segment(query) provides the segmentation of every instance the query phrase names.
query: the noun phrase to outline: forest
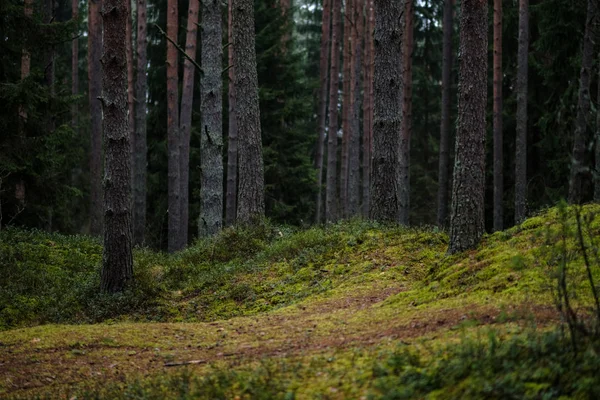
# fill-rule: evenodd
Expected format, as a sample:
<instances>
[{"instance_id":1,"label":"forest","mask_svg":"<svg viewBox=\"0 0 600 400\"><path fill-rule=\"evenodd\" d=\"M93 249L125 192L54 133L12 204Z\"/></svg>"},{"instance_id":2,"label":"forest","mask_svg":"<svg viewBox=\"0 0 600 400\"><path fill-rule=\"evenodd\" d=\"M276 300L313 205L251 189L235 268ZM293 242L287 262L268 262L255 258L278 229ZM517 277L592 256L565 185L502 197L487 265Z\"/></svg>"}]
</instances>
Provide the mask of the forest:
<instances>
[{"instance_id":1,"label":"forest","mask_svg":"<svg viewBox=\"0 0 600 400\"><path fill-rule=\"evenodd\" d=\"M600 165L600 3L595 0L0 0L0 265L0 398L130 399L411 399L600 398Z\"/></svg>"}]
</instances>

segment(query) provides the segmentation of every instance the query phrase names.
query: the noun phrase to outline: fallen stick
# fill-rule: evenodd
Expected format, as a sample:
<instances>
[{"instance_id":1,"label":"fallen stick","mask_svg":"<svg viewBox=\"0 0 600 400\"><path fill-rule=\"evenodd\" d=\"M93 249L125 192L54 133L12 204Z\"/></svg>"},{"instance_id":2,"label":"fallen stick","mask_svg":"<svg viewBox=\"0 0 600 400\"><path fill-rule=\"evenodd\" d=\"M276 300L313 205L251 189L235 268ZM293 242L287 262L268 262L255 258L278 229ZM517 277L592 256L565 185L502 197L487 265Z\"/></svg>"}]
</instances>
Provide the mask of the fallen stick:
<instances>
[{"instance_id":1,"label":"fallen stick","mask_svg":"<svg viewBox=\"0 0 600 400\"><path fill-rule=\"evenodd\" d=\"M186 365L201 364L206 363L206 360L189 360L191 361L172 362L165 363L164 366L166 367L181 366Z\"/></svg>"}]
</instances>

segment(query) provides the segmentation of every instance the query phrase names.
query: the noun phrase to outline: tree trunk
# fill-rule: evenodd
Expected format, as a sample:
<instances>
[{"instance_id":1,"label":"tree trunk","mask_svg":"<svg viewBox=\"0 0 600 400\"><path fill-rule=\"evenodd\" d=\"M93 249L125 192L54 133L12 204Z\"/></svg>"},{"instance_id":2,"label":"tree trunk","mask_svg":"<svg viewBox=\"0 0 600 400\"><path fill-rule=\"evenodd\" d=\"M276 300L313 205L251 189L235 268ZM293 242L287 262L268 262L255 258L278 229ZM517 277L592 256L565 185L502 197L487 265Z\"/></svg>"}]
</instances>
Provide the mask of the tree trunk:
<instances>
[{"instance_id":1,"label":"tree trunk","mask_svg":"<svg viewBox=\"0 0 600 400\"><path fill-rule=\"evenodd\" d=\"M79 59L79 48L78 44L79 38L77 37L72 40L72 79L71 83L72 91L72 95L74 96L78 95L79 91L79 69L78 65ZM71 114L72 126L75 128L78 124L78 105L75 101L71 107ZM72 19L79 27L79 15L78 0L72 0ZM75 32L78 33L79 29Z\"/></svg>"},{"instance_id":2,"label":"tree trunk","mask_svg":"<svg viewBox=\"0 0 600 400\"><path fill-rule=\"evenodd\" d=\"M403 48L402 42L404 33L401 20L405 5L405 1L391 0L375 0L375 18L374 55L375 67L374 82L373 161L370 216L372 220L397 222L399 218L400 195L399 180L399 157L400 139L402 132L402 99L403 85L402 64L401 64Z\"/></svg>"},{"instance_id":3,"label":"tree trunk","mask_svg":"<svg viewBox=\"0 0 600 400\"><path fill-rule=\"evenodd\" d=\"M487 85L487 0L463 0L460 23L459 74L458 117L456 145L456 154L453 183L452 212L450 226L450 240L448 252L453 253L476 247L484 231L485 152Z\"/></svg>"},{"instance_id":4,"label":"tree trunk","mask_svg":"<svg viewBox=\"0 0 600 400\"><path fill-rule=\"evenodd\" d=\"M519 7L519 26L518 49L517 86L517 111L516 120L517 126L516 130L515 179L515 223L519 224L525 219L527 210L527 117L528 79L528 60L529 38L529 0L520 0Z\"/></svg>"},{"instance_id":5,"label":"tree trunk","mask_svg":"<svg viewBox=\"0 0 600 400\"><path fill-rule=\"evenodd\" d=\"M583 50L580 77L580 84L575 127L574 140L569 191L569 204L579 204L583 199L583 180L587 169L584 164L587 141L587 124L590 111L590 81L593 58L594 45L593 40L593 31L596 18L596 7L595 0L588 0L587 13L583 45Z\"/></svg>"},{"instance_id":6,"label":"tree trunk","mask_svg":"<svg viewBox=\"0 0 600 400\"><path fill-rule=\"evenodd\" d=\"M494 40L493 63L493 140L494 144L493 155L493 195L494 199L493 216L493 231L501 231L503 228L503 136L502 111L503 107L502 90L502 20L503 16L502 7L502 0L494 0L494 23L493 30Z\"/></svg>"},{"instance_id":7,"label":"tree trunk","mask_svg":"<svg viewBox=\"0 0 600 400\"><path fill-rule=\"evenodd\" d=\"M403 92L404 96L403 101L402 131L399 153L399 172L400 176L399 183L400 196L399 203L399 223L406 226L409 226L410 200L410 147L412 131L412 60L414 36L413 35L414 21L413 0L406 0L404 15L405 21L404 32L405 36L403 54Z\"/></svg>"},{"instance_id":8,"label":"tree trunk","mask_svg":"<svg viewBox=\"0 0 600 400\"><path fill-rule=\"evenodd\" d=\"M98 99L101 95L102 85L102 78L100 62L102 50L102 21L100 16L100 12L102 5L102 0L90 0L88 7L89 14L88 17L88 71L90 119L90 132L91 136L90 157L90 233L95 236L101 235L103 218L102 213L102 176L103 164L102 127L102 105Z\"/></svg>"},{"instance_id":9,"label":"tree trunk","mask_svg":"<svg viewBox=\"0 0 600 400\"><path fill-rule=\"evenodd\" d=\"M363 52L362 43L364 34L363 29L363 4L362 0L355 0L353 18L352 41L353 46L351 72L351 93L352 103L351 126L349 143L348 160L347 201L348 201L347 216L352 217L356 216L359 211L360 181L360 121L361 99L361 75Z\"/></svg>"},{"instance_id":10,"label":"tree trunk","mask_svg":"<svg viewBox=\"0 0 600 400\"><path fill-rule=\"evenodd\" d=\"M323 0L323 7L320 56L320 90L318 116L319 128L316 158L317 178L317 183L318 191L316 205L316 215L315 222L319 224L322 220L322 210L323 200L322 195L324 160L325 141L327 114L327 99L329 79L329 63L330 51L331 29L331 0Z\"/></svg>"},{"instance_id":11,"label":"tree trunk","mask_svg":"<svg viewBox=\"0 0 600 400\"><path fill-rule=\"evenodd\" d=\"M55 91L55 62L56 50L54 45L50 45L46 50L44 64L44 77L45 83L50 89L51 96L54 97ZM55 15L58 4L53 0L44 0L43 19L43 23L50 25L55 21ZM55 116L49 115L50 121L54 121ZM53 125L50 130L54 129Z\"/></svg>"},{"instance_id":12,"label":"tree trunk","mask_svg":"<svg viewBox=\"0 0 600 400\"><path fill-rule=\"evenodd\" d=\"M437 225L440 227L445 227L448 221L449 191L449 163L451 114L451 81L453 58L452 46L453 26L454 0L445 0L443 16L444 20L443 25L443 55L442 78L442 103L440 133L439 163L438 180L439 185L438 190L438 204Z\"/></svg>"},{"instance_id":13,"label":"tree trunk","mask_svg":"<svg viewBox=\"0 0 600 400\"><path fill-rule=\"evenodd\" d=\"M187 58L184 59L184 67L183 84L179 124L181 139L180 153L181 161L181 241L183 247L187 246L188 240L189 214L189 160L192 117L195 67ZM187 55L195 61L197 52L197 29L199 5L199 0L190 0L188 7L187 29L185 49Z\"/></svg>"},{"instance_id":14,"label":"tree trunk","mask_svg":"<svg viewBox=\"0 0 600 400\"><path fill-rule=\"evenodd\" d=\"M22 49L21 62L21 80L26 79L30 75L31 61L31 55L28 49L24 46ZM19 108L19 134L24 134L24 125L26 122L28 117L27 112L22 105ZM25 18L31 18L33 14L33 0L25 0L24 5L24 12Z\"/></svg>"},{"instance_id":15,"label":"tree trunk","mask_svg":"<svg viewBox=\"0 0 600 400\"><path fill-rule=\"evenodd\" d=\"M343 84L342 90L343 94L342 111L342 141L339 192L339 217L343 218L347 216L348 206L348 182L349 160L349 150L352 133L352 115L353 109L352 82L352 78L351 74L353 61L353 25L353 4L355 0L345 0L345 9L343 15L343 34L342 41L343 51L342 55L343 59L343 68L342 72Z\"/></svg>"},{"instance_id":16,"label":"tree trunk","mask_svg":"<svg viewBox=\"0 0 600 400\"><path fill-rule=\"evenodd\" d=\"M143 245L145 241L146 207L146 203L147 149L146 122L147 70L147 27L146 0L137 0L137 61L136 92L135 97L136 103L135 116L136 120L135 125L135 138L133 141L135 148L134 157L134 243L138 245Z\"/></svg>"},{"instance_id":17,"label":"tree trunk","mask_svg":"<svg viewBox=\"0 0 600 400\"><path fill-rule=\"evenodd\" d=\"M600 105L600 67L599 69L599 82L597 90L597 101L596 120L595 155L595 163L594 186L594 203L600 203L600 107L597 105Z\"/></svg>"},{"instance_id":18,"label":"tree trunk","mask_svg":"<svg viewBox=\"0 0 600 400\"><path fill-rule=\"evenodd\" d=\"M366 0L366 20L367 26L365 40L365 60L364 71L365 75L363 109L363 142L362 175L363 182L362 193L362 215L368 218L370 207L371 164L372 160L372 143L373 121L373 98L374 54L374 42L373 38L374 30L374 7L373 0Z\"/></svg>"},{"instance_id":19,"label":"tree trunk","mask_svg":"<svg viewBox=\"0 0 600 400\"><path fill-rule=\"evenodd\" d=\"M235 68L233 64L233 23L232 18L233 0L229 0L228 15L228 55L229 65L228 76L229 80L228 93L228 104L229 110L228 117L229 121L228 128L228 154L227 177L226 210L226 224L231 225L235 224L237 209L238 159L238 132L236 118L235 73Z\"/></svg>"},{"instance_id":20,"label":"tree trunk","mask_svg":"<svg viewBox=\"0 0 600 400\"><path fill-rule=\"evenodd\" d=\"M133 49L132 26L132 15L131 0L126 0L127 12L128 14L126 24L126 40L127 62L127 80L128 84L127 88L128 104L128 124L133 148L134 144L133 142L135 138L135 112L134 89L134 68ZM131 154L132 169L133 168L134 158L133 151Z\"/></svg>"},{"instance_id":21,"label":"tree trunk","mask_svg":"<svg viewBox=\"0 0 600 400\"><path fill-rule=\"evenodd\" d=\"M222 42L221 9L220 0L202 0L202 54L201 58L203 71L201 82L202 93L201 112L202 116L201 133L201 211L199 225L200 236L210 236L219 232L222 226L223 206L222 116ZM258 137L260 149L260 130Z\"/></svg>"},{"instance_id":22,"label":"tree trunk","mask_svg":"<svg viewBox=\"0 0 600 400\"><path fill-rule=\"evenodd\" d=\"M329 104L329 125L328 129L327 162L326 192L325 207L325 217L327 222L334 222L337 218L337 149L338 139L337 135L338 127L338 103L339 71L338 67L339 61L339 44L338 39L341 32L340 20L341 12L341 0L332 0L332 25L331 46L330 69Z\"/></svg>"},{"instance_id":23,"label":"tree trunk","mask_svg":"<svg viewBox=\"0 0 600 400\"><path fill-rule=\"evenodd\" d=\"M104 140L106 150L105 159L106 172L104 176L104 244L101 277L101 291L106 292L120 292L133 281L133 274L131 207L131 179L130 132L128 126L127 70L126 21L129 15L127 11L126 0L105 0L103 13L104 31L104 53L102 57L103 77L103 91L102 95Z\"/></svg>"},{"instance_id":24,"label":"tree trunk","mask_svg":"<svg viewBox=\"0 0 600 400\"><path fill-rule=\"evenodd\" d=\"M180 148L181 142L179 129L178 80L178 51L174 44L167 40L167 112L168 158L168 249L170 253L182 249L181 234L181 173ZM178 34L178 0L168 0L167 13L167 36L173 40L177 40Z\"/></svg>"},{"instance_id":25,"label":"tree trunk","mask_svg":"<svg viewBox=\"0 0 600 400\"><path fill-rule=\"evenodd\" d=\"M237 221L243 223L249 223L264 216L265 209L264 192L264 173L262 151L258 88L258 83L255 44L254 15L254 6L252 0L233 0L233 51L236 85L236 118L238 127L242 127L246 130L239 137L238 161L242 167L239 171L239 179Z\"/></svg>"}]
</instances>

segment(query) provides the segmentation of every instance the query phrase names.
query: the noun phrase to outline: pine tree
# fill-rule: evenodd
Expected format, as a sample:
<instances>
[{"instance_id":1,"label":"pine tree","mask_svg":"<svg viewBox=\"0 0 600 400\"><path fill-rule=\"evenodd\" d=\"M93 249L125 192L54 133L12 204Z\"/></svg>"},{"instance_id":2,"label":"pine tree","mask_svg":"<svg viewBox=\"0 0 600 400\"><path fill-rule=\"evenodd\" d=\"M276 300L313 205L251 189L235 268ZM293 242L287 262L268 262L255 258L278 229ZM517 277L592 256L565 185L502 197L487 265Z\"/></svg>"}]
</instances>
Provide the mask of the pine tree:
<instances>
[{"instance_id":1,"label":"pine tree","mask_svg":"<svg viewBox=\"0 0 600 400\"><path fill-rule=\"evenodd\" d=\"M519 0L519 25L518 48L517 87L517 113L516 117L517 123L515 165L515 223L519 225L525 218L527 210L527 127L528 71L529 29L529 0Z\"/></svg>"},{"instance_id":2,"label":"pine tree","mask_svg":"<svg viewBox=\"0 0 600 400\"><path fill-rule=\"evenodd\" d=\"M404 14L405 22L403 58L403 88L402 131L399 153L399 187L400 193L399 208L399 223L408 226L409 222L410 206L410 153L412 129L412 63L414 40L413 32L414 22L413 0L406 0Z\"/></svg>"},{"instance_id":3,"label":"pine tree","mask_svg":"<svg viewBox=\"0 0 600 400\"><path fill-rule=\"evenodd\" d=\"M231 225L235 224L237 209L238 159L238 134L236 118L235 75L235 67L233 64L233 22L232 18L233 6L233 0L228 0L228 60L229 64L228 77L229 81L228 88L228 146L227 169L226 206L226 224Z\"/></svg>"},{"instance_id":4,"label":"pine tree","mask_svg":"<svg viewBox=\"0 0 600 400\"><path fill-rule=\"evenodd\" d=\"M373 92L374 60L374 42L373 38L375 21L374 14L374 5L373 0L366 0L366 18L365 41L365 57L364 71L365 75L364 84L363 115L363 135L362 178L362 216L369 217L370 203L371 170L372 154L373 109Z\"/></svg>"},{"instance_id":5,"label":"pine tree","mask_svg":"<svg viewBox=\"0 0 600 400\"><path fill-rule=\"evenodd\" d=\"M493 227L494 231L499 231L503 229L503 136L502 111L503 107L502 90L502 20L503 16L502 7L502 0L494 0L493 33L494 37L493 70L493 166L494 208Z\"/></svg>"},{"instance_id":6,"label":"pine tree","mask_svg":"<svg viewBox=\"0 0 600 400\"><path fill-rule=\"evenodd\" d=\"M339 181L339 190L338 217L343 218L347 216L348 206L348 183L350 143L352 134L352 114L353 110L352 79L351 73L354 55L353 54L353 12L354 0L345 0L345 7L342 18L343 22L342 50L342 92L343 96L342 105L342 140Z\"/></svg>"},{"instance_id":7,"label":"pine tree","mask_svg":"<svg viewBox=\"0 0 600 400\"><path fill-rule=\"evenodd\" d=\"M77 37L72 40L72 62L71 67L72 73L71 88L71 92L74 96L78 95L79 91L79 38ZM79 22L79 0L72 0L72 18L78 26ZM71 107L71 112L72 126L75 128L78 124L78 108L77 103L73 103ZM32 1L28 0L26 3L30 1Z\"/></svg>"}]
</instances>

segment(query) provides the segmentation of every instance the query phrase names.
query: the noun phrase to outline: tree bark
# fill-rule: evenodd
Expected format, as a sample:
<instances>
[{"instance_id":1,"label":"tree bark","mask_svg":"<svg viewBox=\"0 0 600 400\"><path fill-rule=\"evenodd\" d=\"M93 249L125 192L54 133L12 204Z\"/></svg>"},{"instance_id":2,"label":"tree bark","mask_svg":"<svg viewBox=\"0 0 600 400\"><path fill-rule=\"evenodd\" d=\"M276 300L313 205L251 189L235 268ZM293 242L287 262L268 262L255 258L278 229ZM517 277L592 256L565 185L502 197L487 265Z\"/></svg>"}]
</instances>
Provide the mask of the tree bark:
<instances>
[{"instance_id":1,"label":"tree bark","mask_svg":"<svg viewBox=\"0 0 600 400\"><path fill-rule=\"evenodd\" d=\"M189 210L189 160L192 117L194 85L195 66L185 57L184 64L183 84L179 124L181 139L180 153L181 165L181 240L183 247L187 246L188 240ZM197 52L197 29L199 5L199 0L190 0L188 6L187 29L185 49L187 55L195 61Z\"/></svg>"},{"instance_id":2,"label":"tree bark","mask_svg":"<svg viewBox=\"0 0 600 400\"><path fill-rule=\"evenodd\" d=\"M453 58L452 46L453 28L453 12L454 0L445 0L444 4L443 19L443 55L442 78L442 103L440 133L439 163L438 180L439 185L438 190L438 202L437 225L440 227L445 227L448 221L449 191L449 166L451 111L451 81Z\"/></svg>"},{"instance_id":3,"label":"tree bark","mask_svg":"<svg viewBox=\"0 0 600 400\"><path fill-rule=\"evenodd\" d=\"M515 223L519 224L525 219L527 210L527 125L528 71L529 29L529 0L520 0L519 5L519 26L518 49L517 86L517 111L516 120L517 126L516 130L515 179Z\"/></svg>"},{"instance_id":4,"label":"tree bark","mask_svg":"<svg viewBox=\"0 0 600 400\"><path fill-rule=\"evenodd\" d=\"M487 0L463 0L460 22L458 120L456 143L456 154L453 183L452 208L450 227L450 240L448 252L452 254L475 247L479 242L484 230L485 149L486 110L487 96L487 15L488 11Z\"/></svg>"},{"instance_id":5,"label":"tree bark","mask_svg":"<svg viewBox=\"0 0 600 400\"><path fill-rule=\"evenodd\" d=\"M135 138L133 141L135 147L134 156L134 241L135 245L143 245L145 241L146 207L146 196L147 188L146 184L147 168L147 148L146 123L147 69L147 27L146 0L137 0L137 68L135 102L136 100L135 119Z\"/></svg>"},{"instance_id":6,"label":"tree bark","mask_svg":"<svg viewBox=\"0 0 600 400\"><path fill-rule=\"evenodd\" d=\"M399 183L400 196L399 207L399 223L406 226L409 226L410 200L410 147L412 132L412 60L414 36L413 35L414 21L413 0L406 0L404 13L405 23L405 36L403 54L403 93L404 97L403 102L402 132L399 153L399 172L400 176Z\"/></svg>"},{"instance_id":7,"label":"tree bark","mask_svg":"<svg viewBox=\"0 0 600 400\"><path fill-rule=\"evenodd\" d=\"M371 169L372 155L373 110L373 92L374 60L374 42L373 38L374 30L374 5L373 0L366 0L366 20L367 26L365 40L365 60L364 71L365 75L363 109L363 142L362 175L363 182L362 191L362 214L365 218L369 216L370 204Z\"/></svg>"},{"instance_id":8,"label":"tree bark","mask_svg":"<svg viewBox=\"0 0 600 400\"><path fill-rule=\"evenodd\" d=\"M106 150L105 157L106 172L104 176L104 238L103 261L101 275L101 291L106 292L118 292L124 290L133 280L132 234L131 217L131 178L130 133L128 126L128 101L127 92L128 82L127 69L126 20L129 16L126 5L126 0L105 0L103 13L104 31L104 53L102 57L103 77L103 91L102 95L104 142Z\"/></svg>"},{"instance_id":9,"label":"tree bark","mask_svg":"<svg viewBox=\"0 0 600 400\"><path fill-rule=\"evenodd\" d=\"M219 232L222 226L223 206L222 117L222 36L220 0L202 0L202 63L203 73L201 81L202 94L201 111L202 116L201 135L201 209L199 225L199 236L210 236ZM258 137L260 147L260 130Z\"/></svg>"},{"instance_id":10,"label":"tree bark","mask_svg":"<svg viewBox=\"0 0 600 400\"><path fill-rule=\"evenodd\" d=\"M250 223L264 216L265 209L264 192L264 173L262 151L258 88L258 83L255 44L254 15L254 6L252 0L233 0L233 50L236 84L236 118L238 127L242 127L246 130L239 137L238 161L241 166L239 173L237 221L241 223Z\"/></svg>"},{"instance_id":11,"label":"tree bark","mask_svg":"<svg viewBox=\"0 0 600 400\"><path fill-rule=\"evenodd\" d=\"M331 0L323 0L323 8L321 34L320 59L320 90L318 114L318 118L319 128L316 158L317 178L317 183L318 191L316 205L316 213L315 222L319 224L322 220L322 211L323 199L322 195L324 160L325 143L327 112L327 99L329 80L329 65L331 32Z\"/></svg>"},{"instance_id":12,"label":"tree bark","mask_svg":"<svg viewBox=\"0 0 600 400\"><path fill-rule=\"evenodd\" d=\"M590 81L593 58L594 45L593 38L593 31L596 19L597 6L595 0L588 0L586 21L583 45L582 61L580 75L580 84L576 118L569 190L569 204L579 204L583 199L583 181L587 169L584 164L587 141L587 125L590 112Z\"/></svg>"},{"instance_id":13,"label":"tree bark","mask_svg":"<svg viewBox=\"0 0 600 400\"><path fill-rule=\"evenodd\" d=\"M343 83L342 90L343 95L342 108L342 141L339 190L339 217L343 218L347 216L348 206L348 183L349 161L349 151L352 132L352 115L353 109L352 82L352 78L351 74L353 61L353 11L353 4L355 0L345 0L345 9L343 15L343 32L342 41L343 51L342 55L343 59L342 72Z\"/></svg>"},{"instance_id":14,"label":"tree bark","mask_svg":"<svg viewBox=\"0 0 600 400\"><path fill-rule=\"evenodd\" d=\"M170 253L182 249L181 234L181 165L180 149L181 141L179 129L178 80L178 51L175 45L167 39L167 118L168 152L168 249ZM173 40L177 40L178 34L178 4L177 0L168 0L167 13L167 36Z\"/></svg>"},{"instance_id":15,"label":"tree bark","mask_svg":"<svg viewBox=\"0 0 600 400\"><path fill-rule=\"evenodd\" d=\"M233 0L229 0L228 3L228 55L229 65L228 76L229 80L228 93L228 106L229 110L228 117L229 121L228 126L228 153L227 176L226 211L226 225L233 225L236 219L237 205L238 163L238 132L236 118L235 75L235 67L233 63L233 23L232 18Z\"/></svg>"},{"instance_id":16,"label":"tree bark","mask_svg":"<svg viewBox=\"0 0 600 400\"><path fill-rule=\"evenodd\" d=\"M78 65L79 59L79 45L78 47L79 38L77 37L72 40L72 79L71 83L72 95L74 96L78 95L79 91L79 69ZM71 117L72 123L71 123L74 128L78 125L78 105L75 101L71 107ZM78 0L72 0L72 20L77 24L79 24L79 15ZM79 30L77 28L77 33Z\"/></svg>"},{"instance_id":17,"label":"tree bark","mask_svg":"<svg viewBox=\"0 0 600 400\"><path fill-rule=\"evenodd\" d=\"M374 49L375 72L374 77L373 165L372 176L370 217L374 220L395 222L399 220L400 193L399 182L399 157L400 139L402 132L402 95L403 90L402 59L403 46L402 42L404 32L401 21L406 1L390 0L375 0L375 16Z\"/></svg>"},{"instance_id":18,"label":"tree bark","mask_svg":"<svg viewBox=\"0 0 600 400\"><path fill-rule=\"evenodd\" d=\"M131 0L126 0L127 12L128 14L126 22L126 40L127 62L127 80L128 84L127 88L128 104L128 123L130 134L130 138L132 142L132 149L134 145L133 142L135 138L135 112L134 89L134 64L133 51L132 20L133 18L132 13ZM133 152L132 151L131 156L132 169L133 168L134 158Z\"/></svg>"},{"instance_id":19,"label":"tree bark","mask_svg":"<svg viewBox=\"0 0 600 400\"><path fill-rule=\"evenodd\" d=\"M493 140L494 144L493 155L493 195L494 199L493 216L493 231L501 231L503 227L503 132L502 115L503 111L502 86L502 20L503 16L502 5L502 0L494 0L494 23L493 32L494 38L493 67Z\"/></svg>"},{"instance_id":20,"label":"tree bark","mask_svg":"<svg viewBox=\"0 0 600 400\"><path fill-rule=\"evenodd\" d=\"M341 14L341 0L332 0L332 25L331 46L330 69L329 104L329 123L328 130L326 191L325 208L325 214L326 222L334 222L337 218L337 203L338 199L337 192L337 149L338 139L337 135L338 127L338 114L339 62L339 52L340 52L338 39L341 32L340 20Z\"/></svg>"},{"instance_id":21,"label":"tree bark","mask_svg":"<svg viewBox=\"0 0 600 400\"><path fill-rule=\"evenodd\" d=\"M102 21L100 17L100 12L102 5L102 0L90 0L88 7L89 14L88 17L88 71L90 118L91 147L90 166L90 233L95 236L101 235L103 218L102 213L102 172L103 168L102 123L102 105L98 99L101 95L102 85L102 74L100 68L100 61L102 54Z\"/></svg>"},{"instance_id":22,"label":"tree bark","mask_svg":"<svg viewBox=\"0 0 600 400\"><path fill-rule=\"evenodd\" d=\"M594 186L594 203L600 203L600 107L597 105L600 105L600 67L599 69L599 82L597 90L597 101L596 120L595 143L595 163Z\"/></svg>"},{"instance_id":23,"label":"tree bark","mask_svg":"<svg viewBox=\"0 0 600 400\"><path fill-rule=\"evenodd\" d=\"M348 162L347 199L348 203L347 212L347 217L353 217L357 215L359 211L360 181L360 121L361 99L361 79L363 51L362 43L364 34L363 29L364 24L363 19L363 4L362 0L356 0L353 6L352 53L351 78L351 92L352 102L351 127L349 143Z\"/></svg>"},{"instance_id":24,"label":"tree bark","mask_svg":"<svg viewBox=\"0 0 600 400\"><path fill-rule=\"evenodd\" d=\"M24 46L22 49L21 62L21 80L26 79L30 75L31 61L31 55L28 49ZM27 112L21 104L19 110L19 135L24 134L24 126L27 120L28 116ZM31 18L33 14L33 0L24 0L24 12L25 18Z\"/></svg>"}]
</instances>

